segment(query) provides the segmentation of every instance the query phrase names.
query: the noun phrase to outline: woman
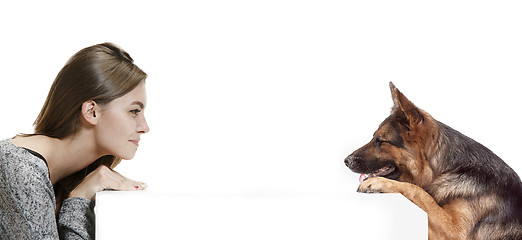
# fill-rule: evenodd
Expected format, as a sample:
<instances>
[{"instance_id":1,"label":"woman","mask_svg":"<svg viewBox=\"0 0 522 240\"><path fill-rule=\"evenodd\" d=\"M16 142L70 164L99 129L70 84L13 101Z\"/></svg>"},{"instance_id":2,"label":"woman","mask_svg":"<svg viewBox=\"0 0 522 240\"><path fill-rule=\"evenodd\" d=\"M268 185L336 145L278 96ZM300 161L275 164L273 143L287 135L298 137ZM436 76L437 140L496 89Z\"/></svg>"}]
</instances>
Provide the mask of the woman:
<instances>
[{"instance_id":1,"label":"woman","mask_svg":"<svg viewBox=\"0 0 522 240\"><path fill-rule=\"evenodd\" d=\"M122 159L130 159L134 156L139 144L141 134L147 133L149 129L143 113L146 106L145 80L147 75L135 65L127 52L110 43L104 43L85 48L78 52L69 60L56 77L43 107L35 122L35 132L0 141L0 239L85 239L94 238L94 202L95 193L106 189L117 190L141 190L145 188L145 184L128 179L112 170Z\"/></svg>"}]
</instances>

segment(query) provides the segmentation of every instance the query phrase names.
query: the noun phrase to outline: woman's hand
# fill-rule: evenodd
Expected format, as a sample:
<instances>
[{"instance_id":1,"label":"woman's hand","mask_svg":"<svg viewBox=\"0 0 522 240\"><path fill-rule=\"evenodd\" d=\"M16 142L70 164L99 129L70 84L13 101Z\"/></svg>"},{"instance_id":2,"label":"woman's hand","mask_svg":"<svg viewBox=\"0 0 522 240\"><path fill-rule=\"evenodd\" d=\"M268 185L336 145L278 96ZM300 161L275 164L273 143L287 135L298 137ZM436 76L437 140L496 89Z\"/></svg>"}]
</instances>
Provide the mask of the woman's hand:
<instances>
[{"instance_id":1,"label":"woman's hand","mask_svg":"<svg viewBox=\"0 0 522 240\"><path fill-rule=\"evenodd\" d=\"M93 171L88 175L85 178L69 195L69 197L79 197L94 200L95 194L101 191L110 189L111 190L124 191L143 190L146 188L146 184L141 182L134 181L127 178L118 173L104 165L100 165L97 169Z\"/></svg>"}]
</instances>

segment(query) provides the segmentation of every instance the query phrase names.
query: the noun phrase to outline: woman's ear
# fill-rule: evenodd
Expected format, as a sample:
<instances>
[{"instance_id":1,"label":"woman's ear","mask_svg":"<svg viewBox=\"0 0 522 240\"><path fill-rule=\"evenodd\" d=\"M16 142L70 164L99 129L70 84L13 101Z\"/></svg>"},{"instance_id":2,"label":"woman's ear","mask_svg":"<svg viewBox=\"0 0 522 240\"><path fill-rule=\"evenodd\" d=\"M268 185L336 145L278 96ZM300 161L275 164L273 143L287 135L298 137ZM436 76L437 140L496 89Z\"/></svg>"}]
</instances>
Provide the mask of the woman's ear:
<instances>
[{"instance_id":1,"label":"woman's ear","mask_svg":"<svg viewBox=\"0 0 522 240\"><path fill-rule=\"evenodd\" d=\"M92 100L90 100L83 103L81 111L82 111L82 116L85 121L92 125L96 125L98 121L98 117L96 113L97 110L99 112L100 109L96 102Z\"/></svg>"}]
</instances>

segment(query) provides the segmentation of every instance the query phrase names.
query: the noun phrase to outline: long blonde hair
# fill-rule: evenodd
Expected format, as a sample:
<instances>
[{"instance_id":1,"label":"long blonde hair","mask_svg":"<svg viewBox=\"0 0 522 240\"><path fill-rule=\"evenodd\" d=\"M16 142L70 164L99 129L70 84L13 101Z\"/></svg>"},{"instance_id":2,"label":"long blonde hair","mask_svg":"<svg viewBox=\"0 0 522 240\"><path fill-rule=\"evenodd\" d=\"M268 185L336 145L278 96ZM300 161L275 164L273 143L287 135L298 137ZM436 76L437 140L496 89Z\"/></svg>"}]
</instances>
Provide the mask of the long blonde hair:
<instances>
[{"instance_id":1,"label":"long blonde hair","mask_svg":"<svg viewBox=\"0 0 522 240\"><path fill-rule=\"evenodd\" d=\"M139 67L134 64L133 60L127 52L112 43L103 43L84 48L71 57L55 78L43 107L34 124L34 135L43 135L54 138L62 139L73 135L79 130L82 104L86 101L93 100L98 104L103 105L130 92L146 79L147 75ZM101 157L85 168L57 182L54 187L56 196L57 212L63 201L74 188L91 172L102 164L114 168L122 159L111 155Z\"/></svg>"}]
</instances>

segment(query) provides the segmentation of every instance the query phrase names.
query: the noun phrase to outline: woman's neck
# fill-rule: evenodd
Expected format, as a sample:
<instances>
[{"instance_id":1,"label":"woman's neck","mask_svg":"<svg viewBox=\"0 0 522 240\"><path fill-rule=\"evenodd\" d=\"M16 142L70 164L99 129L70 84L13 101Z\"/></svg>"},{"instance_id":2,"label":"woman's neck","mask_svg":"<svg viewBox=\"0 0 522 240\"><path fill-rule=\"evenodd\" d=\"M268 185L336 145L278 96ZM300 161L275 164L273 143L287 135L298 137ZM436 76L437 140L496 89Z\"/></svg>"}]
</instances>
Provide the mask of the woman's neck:
<instances>
[{"instance_id":1,"label":"woman's neck","mask_svg":"<svg viewBox=\"0 0 522 240\"><path fill-rule=\"evenodd\" d=\"M18 147L24 147L40 153L46 160L49 168L50 175L50 179L53 185L60 180L84 168L103 155L97 153L95 143L87 132L80 131L73 136L62 139L53 138L41 135L39 135L24 137L19 136L11 140L14 145Z\"/></svg>"}]
</instances>

